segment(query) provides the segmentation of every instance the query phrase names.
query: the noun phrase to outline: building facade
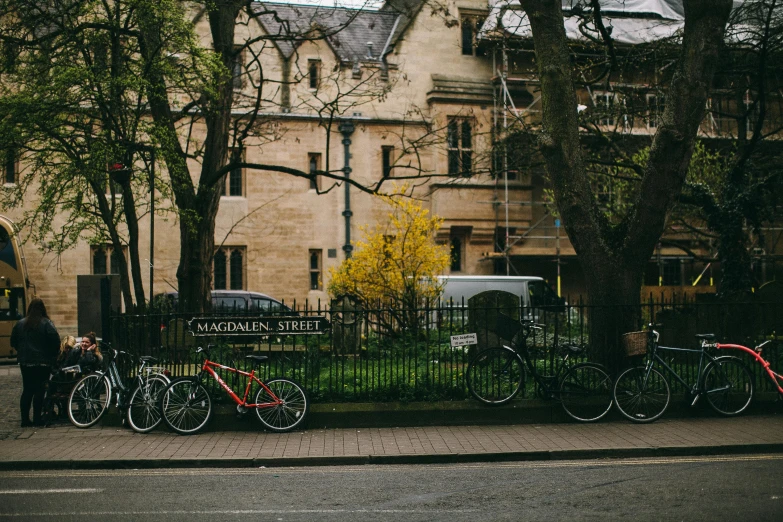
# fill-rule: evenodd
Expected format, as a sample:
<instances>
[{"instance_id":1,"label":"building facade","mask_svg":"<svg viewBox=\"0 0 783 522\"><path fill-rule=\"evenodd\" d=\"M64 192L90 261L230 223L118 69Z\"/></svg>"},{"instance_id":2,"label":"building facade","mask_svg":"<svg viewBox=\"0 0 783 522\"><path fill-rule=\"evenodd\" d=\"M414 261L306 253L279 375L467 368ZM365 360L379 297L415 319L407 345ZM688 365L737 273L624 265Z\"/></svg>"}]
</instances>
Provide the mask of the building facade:
<instances>
[{"instance_id":1,"label":"building facade","mask_svg":"<svg viewBox=\"0 0 783 522\"><path fill-rule=\"evenodd\" d=\"M284 4L256 4L259 17L243 17L237 25L237 46L254 41L238 55L235 71L235 112L239 118L253 107L263 77L260 117L254 135L246 140L243 160L250 164L289 166L302 171L344 174L347 151L351 178L366 187L390 191L404 183L444 222L435 239L453 249L450 273L544 276L563 296L583 291L582 277L574 251L546 194L546 177L531 137L539 124L539 97L534 55L523 15L513 3L489 3L485 0L452 0L437 5L418 0L391 0L376 12ZM227 174L216 227L213 287L262 292L291 304L327 305L329 270L341 264L365 227L385 222L387 210L377 198L355 186L336 182L327 174L310 179L247 167ZM596 129L619 137L621 145L637 151L650 141L665 103L664 81L657 76L666 64L654 60L638 62L633 72L616 73L602 81L603 89L582 87L577 101ZM28 243L26 250L30 277L58 324L68 330L76 326L76 275L113 272L113 249L86 241L55 259ZM715 290L711 244L674 229L651 261L647 284ZM681 5L675 0L648 1L636 10L609 0L619 48L629 55L641 46L672 36L682 25ZM176 290L179 243L176 214L162 201L155 218L154 293ZM763 260L767 279L775 279L780 232L771 230ZM715 109L705 121L702 135L715 138L732 133L731 123L714 117L727 111ZM194 11L193 21L205 45L210 45L204 12ZM24 173L24 160L5 166L6 184ZM150 236L149 214L139 220L142 252ZM576 19L571 0L564 0L568 28ZM620 189L609 185L597 191L610 201ZM275 38L293 27L298 38ZM587 61L593 51L586 44L579 56ZM728 102L729 95L712 97L714 105ZM192 133L197 141L205 130L196 128Z\"/></svg>"}]
</instances>

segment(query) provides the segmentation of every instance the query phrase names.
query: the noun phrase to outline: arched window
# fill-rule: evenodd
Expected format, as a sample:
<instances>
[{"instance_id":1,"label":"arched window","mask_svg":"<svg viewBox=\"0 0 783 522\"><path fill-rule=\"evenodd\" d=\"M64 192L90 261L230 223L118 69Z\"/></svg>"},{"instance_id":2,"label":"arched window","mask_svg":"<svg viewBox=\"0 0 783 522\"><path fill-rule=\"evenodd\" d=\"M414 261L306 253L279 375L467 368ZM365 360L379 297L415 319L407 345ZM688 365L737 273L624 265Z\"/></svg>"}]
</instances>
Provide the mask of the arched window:
<instances>
[{"instance_id":1,"label":"arched window","mask_svg":"<svg viewBox=\"0 0 783 522\"><path fill-rule=\"evenodd\" d=\"M213 262L214 268L214 289L226 289L227 278L226 265L226 257L225 252L221 249L215 253Z\"/></svg>"}]
</instances>

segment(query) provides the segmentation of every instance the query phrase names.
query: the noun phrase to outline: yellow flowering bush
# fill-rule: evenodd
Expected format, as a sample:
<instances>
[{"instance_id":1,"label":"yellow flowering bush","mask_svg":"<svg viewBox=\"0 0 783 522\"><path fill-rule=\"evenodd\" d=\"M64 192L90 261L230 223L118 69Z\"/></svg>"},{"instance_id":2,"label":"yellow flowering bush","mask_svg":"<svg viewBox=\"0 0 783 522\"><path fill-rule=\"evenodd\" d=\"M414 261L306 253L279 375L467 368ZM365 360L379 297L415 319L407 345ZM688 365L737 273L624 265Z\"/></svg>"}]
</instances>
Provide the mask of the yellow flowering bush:
<instances>
[{"instance_id":1,"label":"yellow flowering bush","mask_svg":"<svg viewBox=\"0 0 783 522\"><path fill-rule=\"evenodd\" d=\"M421 316L418 310L427 299L437 300L442 290L435 276L442 273L449 263L450 255L448 246L436 244L434 240L435 233L442 224L442 219L432 216L418 201L379 195L390 207L388 223L371 227L361 227L362 239L357 242L354 254L337 268L330 271L329 293L333 296L350 295L357 297L369 308L381 307L390 311L390 319L381 321L387 329L407 329L419 327Z\"/></svg>"}]
</instances>

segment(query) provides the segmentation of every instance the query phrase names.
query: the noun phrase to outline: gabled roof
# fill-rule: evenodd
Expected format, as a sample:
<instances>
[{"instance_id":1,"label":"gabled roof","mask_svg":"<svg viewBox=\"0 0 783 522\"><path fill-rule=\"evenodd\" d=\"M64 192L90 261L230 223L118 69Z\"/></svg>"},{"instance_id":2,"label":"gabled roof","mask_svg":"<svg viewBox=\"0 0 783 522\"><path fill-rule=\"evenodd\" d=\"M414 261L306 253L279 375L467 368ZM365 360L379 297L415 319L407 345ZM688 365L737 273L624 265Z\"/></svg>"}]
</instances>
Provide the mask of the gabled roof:
<instances>
[{"instance_id":1,"label":"gabled roof","mask_svg":"<svg viewBox=\"0 0 783 522\"><path fill-rule=\"evenodd\" d=\"M398 17L398 13L377 11L303 5L254 2L251 6L254 12L259 13L258 20L271 37L280 37L273 40L285 58L290 58L298 46L310 37L325 35L325 40L340 60L346 62L369 61L381 61L382 55L389 51L389 43Z\"/></svg>"}]
</instances>

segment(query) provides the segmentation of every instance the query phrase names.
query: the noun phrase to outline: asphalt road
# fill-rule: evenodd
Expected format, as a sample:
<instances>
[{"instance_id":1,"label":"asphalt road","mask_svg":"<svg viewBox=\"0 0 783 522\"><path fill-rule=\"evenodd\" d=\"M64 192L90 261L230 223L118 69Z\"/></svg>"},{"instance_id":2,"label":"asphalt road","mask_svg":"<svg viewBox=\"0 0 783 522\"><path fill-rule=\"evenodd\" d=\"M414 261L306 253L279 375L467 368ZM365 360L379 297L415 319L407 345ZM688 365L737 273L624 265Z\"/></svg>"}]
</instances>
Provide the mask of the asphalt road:
<instances>
[{"instance_id":1,"label":"asphalt road","mask_svg":"<svg viewBox=\"0 0 783 522\"><path fill-rule=\"evenodd\" d=\"M342 521L388 520L443 521L527 520L534 521L628 520L639 521L770 521L783 519L783 455L741 456L511 463L499 464L295 468L0 472L0 520L112 520L199 521L203 520Z\"/></svg>"}]
</instances>

